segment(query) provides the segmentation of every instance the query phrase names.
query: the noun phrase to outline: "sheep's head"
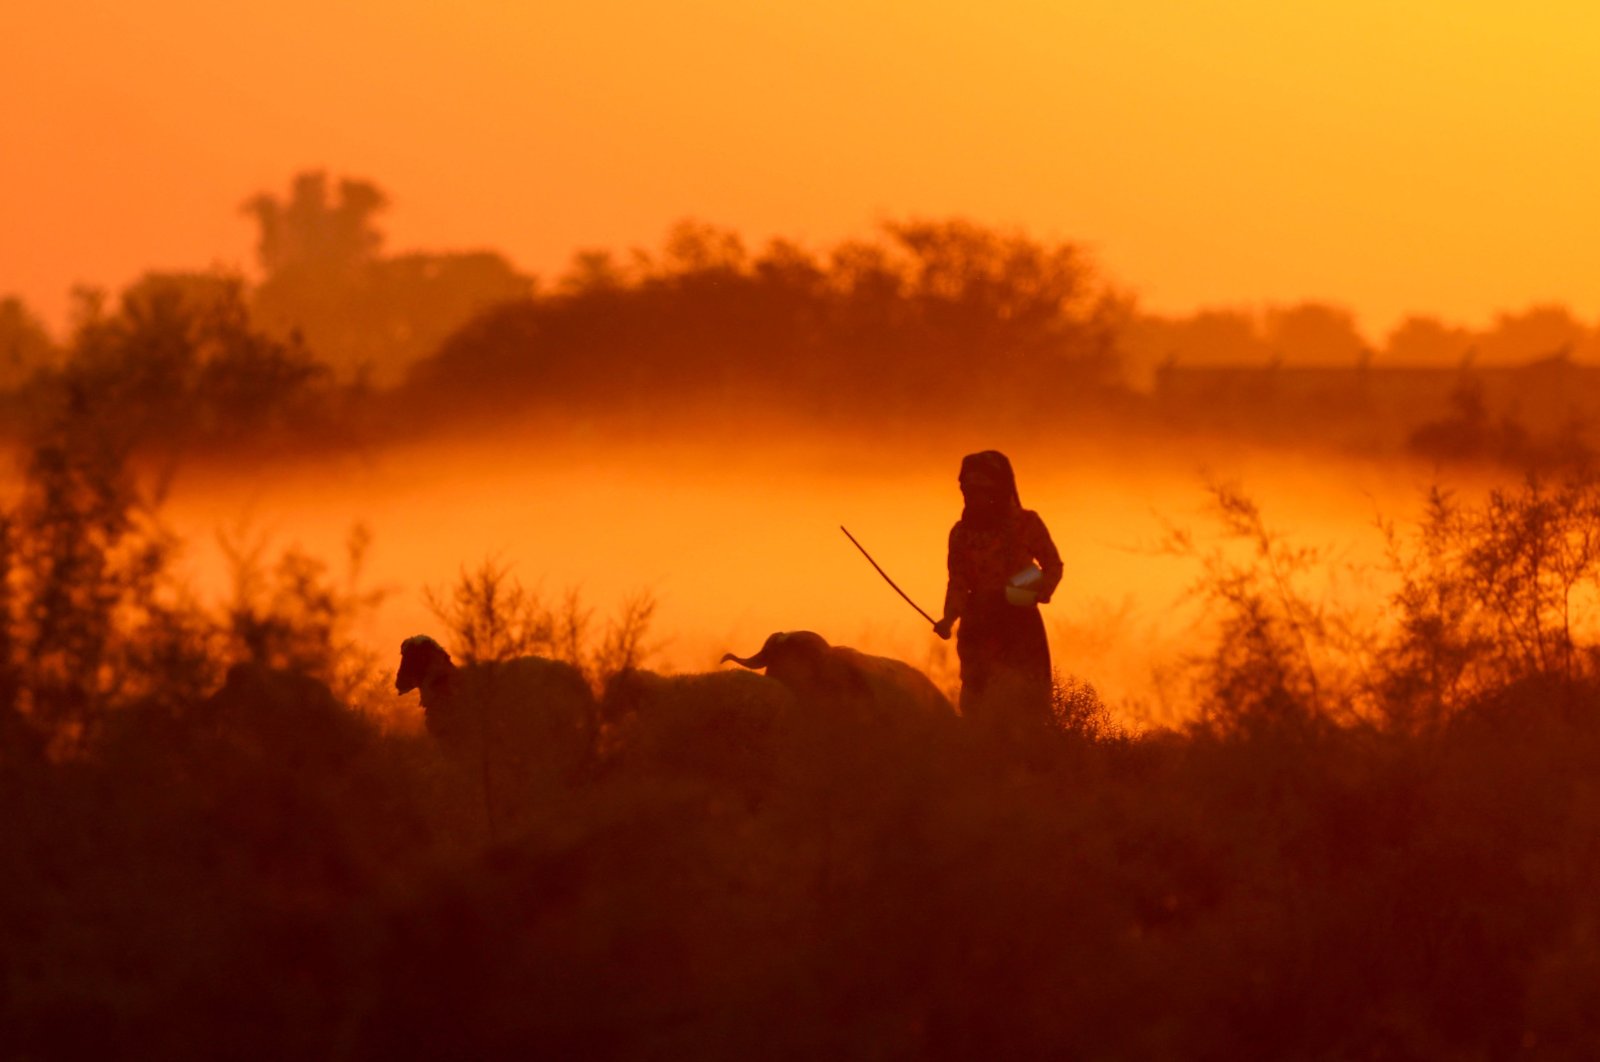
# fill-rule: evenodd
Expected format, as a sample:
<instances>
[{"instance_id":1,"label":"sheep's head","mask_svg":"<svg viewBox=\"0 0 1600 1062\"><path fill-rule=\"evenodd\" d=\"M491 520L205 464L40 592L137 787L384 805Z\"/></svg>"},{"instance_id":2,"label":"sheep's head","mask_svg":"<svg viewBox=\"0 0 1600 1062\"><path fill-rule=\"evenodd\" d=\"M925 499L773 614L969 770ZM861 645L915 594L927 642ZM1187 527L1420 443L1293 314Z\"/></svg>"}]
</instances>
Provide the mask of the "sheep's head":
<instances>
[{"instance_id":1,"label":"sheep's head","mask_svg":"<svg viewBox=\"0 0 1600 1062\"><path fill-rule=\"evenodd\" d=\"M414 689L423 688L426 699L426 688L440 678L454 671L454 665L448 653L437 641L426 635L418 635L404 640L401 645L401 661L395 682L397 693L404 694Z\"/></svg>"}]
</instances>

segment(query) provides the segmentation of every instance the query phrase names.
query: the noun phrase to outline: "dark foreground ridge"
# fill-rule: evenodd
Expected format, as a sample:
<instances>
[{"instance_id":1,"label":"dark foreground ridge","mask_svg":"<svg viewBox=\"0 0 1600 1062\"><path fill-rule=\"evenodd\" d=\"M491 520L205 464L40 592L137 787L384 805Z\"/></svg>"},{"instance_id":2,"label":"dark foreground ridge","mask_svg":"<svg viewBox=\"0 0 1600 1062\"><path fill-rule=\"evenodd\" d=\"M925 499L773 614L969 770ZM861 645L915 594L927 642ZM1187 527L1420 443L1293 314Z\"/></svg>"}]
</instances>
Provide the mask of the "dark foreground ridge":
<instances>
[{"instance_id":1,"label":"dark foreground ridge","mask_svg":"<svg viewBox=\"0 0 1600 1062\"><path fill-rule=\"evenodd\" d=\"M1061 723L1021 765L1011 749L975 740L959 719L886 726L747 674L619 680L605 699L608 748L592 771L532 756L496 764L502 819L496 836L486 828L478 760L424 734L384 734L298 673L242 666L216 695L124 714L89 755L57 763L7 744L1 783L8 824L0 848L0 1023L7 1057L260 1057L911 1058L1580 1057L1600 1046L1595 764L1600 761L1600 692L1591 681L1527 682L1485 698L1429 734L1289 723L1131 737L1114 731L1085 694L1058 697Z\"/></svg>"}]
</instances>

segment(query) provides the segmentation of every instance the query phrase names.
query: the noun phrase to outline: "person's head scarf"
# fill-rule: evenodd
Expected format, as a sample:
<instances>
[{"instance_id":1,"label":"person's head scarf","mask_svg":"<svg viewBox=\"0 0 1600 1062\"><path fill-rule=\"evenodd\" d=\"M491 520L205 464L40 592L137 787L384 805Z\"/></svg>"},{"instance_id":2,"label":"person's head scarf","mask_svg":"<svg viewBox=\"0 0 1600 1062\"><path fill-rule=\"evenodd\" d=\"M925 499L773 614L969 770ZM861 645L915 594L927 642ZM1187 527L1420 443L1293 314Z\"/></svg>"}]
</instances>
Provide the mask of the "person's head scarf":
<instances>
[{"instance_id":1,"label":"person's head scarf","mask_svg":"<svg viewBox=\"0 0 1600 1062\"><path fill-rule=\"evenodd\" d=\"M1008 520L1022 509L1011 464L1004 454L992 449L967 455L962 461L959 480L965 503L962 520L977 526L994 525Z\"/></svg>"}]
</instances>

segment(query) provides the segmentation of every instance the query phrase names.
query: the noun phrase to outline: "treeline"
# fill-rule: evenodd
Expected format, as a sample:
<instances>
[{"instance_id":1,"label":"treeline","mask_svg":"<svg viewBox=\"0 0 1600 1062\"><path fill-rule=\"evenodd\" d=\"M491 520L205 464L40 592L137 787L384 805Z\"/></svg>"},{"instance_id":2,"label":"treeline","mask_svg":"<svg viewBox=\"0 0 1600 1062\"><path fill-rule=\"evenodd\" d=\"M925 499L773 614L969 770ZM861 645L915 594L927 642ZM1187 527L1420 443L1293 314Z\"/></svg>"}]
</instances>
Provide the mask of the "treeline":
<instances>
[{"instance_id":1,"label":"treeline","mask_svg":"<svg viewBox=\"0 0 1600 1062\"><path fill-rule=\"evenodd\" d=\"M235 279L209 278L203 282L152 276L126 290L113 310L98 296L86 293L80 300L71 343L0 393L8 441L23 447L38 437L81 431L123 453L171 461L203 454L241 456L349 445L372 436L372 389L359 382L342 382L296 333L283 338L262 327L252 314L245 285Z\"/></svg>"},{"instance_id":2,"label":"treeline","mask_svg":"<svg viewBox=\"0 0 1600 1062\"><path fill-rule=\"evenodd\" d=\"M0 302L0 398L10 430L35 411L74 401L114 406L141 440L208 452L324 445L515 420L615 418L685 427L742 421L742 414L776 412L834 427L923 429L952 421L1029 429L1098 422L1284 437L1341 444L1370 437L1432 457L1548 466L1550 415L1510 395L1524 385L1500 369L1484 407L1452 407L1448 382L1418 399L1385 366L1473 367L1473 372L1562 355L1579 362L1600 352L1596 329L1553 305L1503 315L1481 330L1414 316L1373 344L1346 309L1322 303L1166 317L1145 312L1106 279L1082 248L957 220L888 222L875 236L812 250L781 239L753 249L732 232L684 222L655 250L581 252L564 274L541 284L491 251L387 253L379 219L388 199L374 184L299 174L286 195L260 194L243 205L258 230L259 281L204 273L149 274L114 298L80 291L70 334L59 344L15 298ZM1290 386L1267 376L1241 383L1191 374L1185 392L1160 370L1218 365L1347 367L1325 391L1255 394ZM1579 423L1567 433L1581 443L1588 429Z\"/></svg>"},{"instance_id":3,"label":"treeline","mask_svg":"<svg viewBox=\"0 0 1600 1062\"><path fill-rule=\"evenodd\" d=\"M1584 322L1563 305L1543 304L1500 314L1486 327L1472 327L1427 315L1409 315L1377 340L1363 332L1351 310L1335 304L1314 301L1256 309L1212 308L1185 315L1138 314L1130 318L1121 336L1133 380L1144 384L1161 364L1233 366L1403 366L1407 367L1516 366L1544 358L1565 357L1581 362L1600 363L1600 324Z\"/></svg>"},{"instance_id":4,"label":"treeline","mask_svg":"<svg viewBox=\"0 0 1600 1062\"><path fill-rule=\"evenodd\" d=\"M957 417L1046 423L1070 409L1102 402L1122 387L1115 338L1127 305L1103 284L1079 250L960 222L886 224L882 240L847 242L820 256L780 241L752 254L734 234L688 224L673 231L660 255L637 254L625 263L603 253L584 257L556 290L485 312L449 339L435 356L413 367L406 389L437 404L513 408L683 408L706 416L751 405L825 421L860 422Z\"/></svg>"}]
</instances>

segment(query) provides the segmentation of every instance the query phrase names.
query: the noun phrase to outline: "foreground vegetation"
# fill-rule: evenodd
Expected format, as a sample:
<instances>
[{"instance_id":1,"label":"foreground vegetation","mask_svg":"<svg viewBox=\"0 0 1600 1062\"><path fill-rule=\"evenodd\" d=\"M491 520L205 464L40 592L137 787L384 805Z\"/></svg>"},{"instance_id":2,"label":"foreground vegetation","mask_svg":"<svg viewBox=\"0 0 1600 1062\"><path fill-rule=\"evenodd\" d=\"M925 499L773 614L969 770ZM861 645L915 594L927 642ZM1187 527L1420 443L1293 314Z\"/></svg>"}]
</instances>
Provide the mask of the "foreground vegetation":
<instances>
[{"instance_id":1,"label":"foreground vegetation","mask_svg":"<svg viewBox=\"0 0 1600 1062\"><path fill-rule=\"evenodd\" d=\"M1586 1057L1596 1042L1597 709L1594 690L1522 686L1429 741L1369 733L1171 734L1117 742L1065 735L1027 772L954 733L911 743L818 727L785 750L780 782L756 804L713 780L639 771L545 792L517 835L488 841L470 776L416 736L383 735L355 717L293 728L266 716L219 731L191 713L129 716L90 758L68 764L8 761L0 918L7 944L0 1010L12 1057L494 1057L515 1053L584 1057L1540 1057Z\"/></svg>"}]
</instances>

